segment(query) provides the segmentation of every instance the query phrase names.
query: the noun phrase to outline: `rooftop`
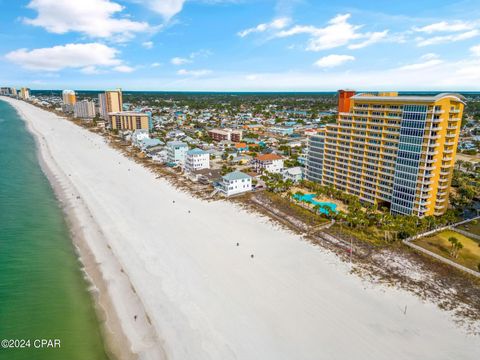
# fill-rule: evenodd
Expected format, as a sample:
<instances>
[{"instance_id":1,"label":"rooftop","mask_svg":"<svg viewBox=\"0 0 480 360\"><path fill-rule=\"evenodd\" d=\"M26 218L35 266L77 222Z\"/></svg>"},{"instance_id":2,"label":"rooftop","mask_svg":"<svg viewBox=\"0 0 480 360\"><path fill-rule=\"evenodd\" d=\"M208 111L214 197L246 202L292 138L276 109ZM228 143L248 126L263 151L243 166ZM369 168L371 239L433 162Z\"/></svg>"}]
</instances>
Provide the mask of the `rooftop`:
<instances>
[{"instance_id":1,"label":"rooftop","mask_svg":"<svg viewBox=\"0 0 480 360\"><path fill-rule=\"evenodd\" d=\"M107 113L110 115L114 115L131 116L148 116L151 114L141 112L131 111L123 111L119 112L111 112Z\"/></svg>"},{"instance_id":2,"label":"rooftop","mask_svg":"<svg viewBox=\"0 0 480 360\"><path fill-rule=\"evenodd\" d=\"M381 93L378 95L367 93L360 93L351 97L351 99L358 100L362 100L383 101L387 102L391 101L396 102L435 102L443 98L450 97L457 101L465 103L465 99L462 95L454 93L441 93L433 96L429 95L421 96L423 95L400 95L392 96L388 93L384 94Z\"/></svg>"},{"instance_id":3,"label":"rooftop","mask_svg":"<svg viewBox=\"0 0 480 360\"><path fill-rule=\"evenodd\" d=\"M168 143L167 141L167 146L173 146L185 147L189 146L185 143L180 141L169 141Z\"/></svg>"},{"instance_id":4,"label":"rooftop","mask_svg":"<svg viewBox=\"0 0 480 360\"><path fill-rule=\"evenodd\" d=\"M284 158L276 154L271 153L269 154L263 154L259 155L254 159L261 161L265 161L280 160Z\"/></svg>"},{"instance_id":5,"label":"rooftop","mask_svg":"<svg viewBox=\"0 0 480 360\"><path fill-rule=\"evenodd\" d=\"M187 152L188 155L199 155L208 154L207 152L201 149L197 148L193 149L192 149L188 151Z\"/></svg>"},{"instance_id":6,"label":"rooftop","mask_svg":"<svg viewBox=\"0 0 480 360\"><path fill-rule=\"evenodd\" d=\"M235 180L248 179L252 177L240 171L234 171L223 176L223 179L226 180L231 181Z\"/></svg>"}]
</instances>

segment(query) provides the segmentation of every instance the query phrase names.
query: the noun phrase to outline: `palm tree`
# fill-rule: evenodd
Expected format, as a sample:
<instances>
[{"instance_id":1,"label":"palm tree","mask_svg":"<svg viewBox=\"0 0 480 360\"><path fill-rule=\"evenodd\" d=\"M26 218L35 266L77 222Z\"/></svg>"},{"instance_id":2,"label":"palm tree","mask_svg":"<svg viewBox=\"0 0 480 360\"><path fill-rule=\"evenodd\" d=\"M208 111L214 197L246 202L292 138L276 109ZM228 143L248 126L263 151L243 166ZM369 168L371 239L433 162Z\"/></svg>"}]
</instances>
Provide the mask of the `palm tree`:
<instances>
[{"instance_id":1,"label":"palm tree","mask_svg":"<svg viewBox=\"0 0 480 360\"><path fill-rule=\"evenodd\" d=\"M459 170L463 169L462 168L462 165L466 162L462 160L458 160L456 163L458 171Z\"/></svg>"},{"instance_id":2,"label":"palm tree","mask_svg":"<svg viewBox=\"0 0 480 360\"><path fill-rule=\"evenodd\" d=\"M457 258L459 251L464 247L463 245L456 237L452 236L453 237L449 237L448 241L451 243L451 247L450 254L453 258Z\"/></svg>"}]
</instances>

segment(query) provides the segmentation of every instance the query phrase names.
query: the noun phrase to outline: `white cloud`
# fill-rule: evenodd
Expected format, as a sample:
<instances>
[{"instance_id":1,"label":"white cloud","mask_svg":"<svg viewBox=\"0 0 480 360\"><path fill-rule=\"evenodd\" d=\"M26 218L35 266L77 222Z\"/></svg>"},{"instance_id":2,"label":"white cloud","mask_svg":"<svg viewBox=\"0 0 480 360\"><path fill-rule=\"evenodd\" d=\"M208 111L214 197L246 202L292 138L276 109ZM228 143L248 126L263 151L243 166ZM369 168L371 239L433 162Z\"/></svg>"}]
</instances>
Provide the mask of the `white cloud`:
<instances>
[{"instance_id":1,"label":"white cloud","mask_svg":"<svg viewBox=\"0 0 480 360\"><path fill-rule=\"evenodd\" d=\"M62 34L73 31L81 33L91 37L106 38L110 38L118 41L122 41L130 39L134 33L147 31L150 28L147 22L139 22L133 21L127 18L115 18L114 16L119 13L124 9L120 4L107 0L87 0L71 1L49 0L31 0L27 7L38 12L37 17L33 18L25 18L24 22L31 25L43 27L48 31L52 33Z\"/></svg>"},{"instance_id":2,"label":"white cloud","mask_svg":"<svg viewBox=\"0 0 480 360\"><path fill-rule=\"evenodd\" d=\"M351 61L355 60L355 56L345 55L339 55L334 54L326 56L325 56L321 58L314 63L315 66L322 68L327 68L339 66L349 61Z\"/></svg>"},{"instance_id":3,"label":"white cloud","mask_svg":"<svg viewBox=\"0 0 480 360\"><path fill-rule=\"evenodd\" d=\"M428 25L421 27L414 27L413 30L417 32L431 33L438 32L457 32L469 30L475 28L475 24L467 22L459 21L455 21L450 23L445 21L438 22Z\"/></svg>"},{"instance_id":4,"label":"white cloud","mask_svg":"<svg viewBox=\"0 0 480 360\"><path fill-rule=\"evenodd\" d=\"M321 28L309 25L307 26L301 25L297 25L291 28L277 32L276 36L281 38L301 34L306 34L310 35L306 49L312 51L319 51L344 46L350 44L348 48L355 49L361 48L377 42L383 39L387 36L388 30L380 32L367 32L363 33L359 32L363 25L352 25L347 20L352 16L349 14L339 14L330 20L325 27ZM364 40L359 43L351 44L353 40Z\"/></svg>"},{"instance_id":5,"label":"white cloud","mask_svg":"<svg viewBox=\"0 0 480 360\"><path fill-rule=\"evenodd\" d=\"M181 69L177 71L178 76L179 75L190 76L197 77L207 75L213 72L210 70L205 69L195 70L193 70Z\"/></svg>"},{"instance_id":6,"label":"white cloud","mask_svg":"<svg viewBox=\"0 0 480 360\"><path fill-rule=\"evenodd\" d=\"M102 73L99 69L94 66L87 66L83 68L80 71L85 74L91 75L98 74Z\"/></svg>"},{"instance_id":7,"label":"white cloud","mask_svg":"<svg viewBox=\"0 0 480 360\"><path fill-rule=\"evenodd\" d=\"M118 72L126 73L130 73L136 70L132 67L125 65L120 65L113 68L113 69Z\"/></svg>"},{"instance_id":8,"label":"white cloud","mask_svg":"<svg viewBox=\"0 0 480 360\"><path fill-rule=\"evenodd\" d=\"M426 46L460 41L472 38L480 35L480 31L476 29L465 32L459 34L455 34L436 36L430 38L426 38L420 37L416 38L417 46L421 47Z\"/></svg>"},{"instance_id":9,"label":"white cloud","mask_svg":"<svg viewBox=\"0 0 480 360\"><path fill-rule=\"evenodd\" d=\"M142 2L149 8L153 11L159 14L167 21L169 20L178 13L182 10L185 0L143 0Z\"/></svg>"},{"instance_id":10,"label":"white cloud","mask_svg":"<svg viewBox=\"0 0 480 360\"><path fill-rule=\"evenodd\" d=\"M418 70L430 68L437 66L443 63L444 61L440 59L440 58L437 54L433 53L427 53L420 57L420 62L415 63L402 66L397 69L407 71L414 70Z\"/></svg>"},{"instance_id":11,"label":"white cloud","mask_svg":"<svg viewBox=\"0 0 480 360\"><path fill-rule=\"evenodd\" d=\"M123 65L121 60L117 58L118 50L100 43L86 43L84 44L69 44L47 48L40 48L31 50L25 49L20 49L10 52L5 55L6 59L20 65L25 68L33 70L56 71L68 68L80 68L85 73L94 73L98 71L97 67L117 67L124 70Z\"/></svg>"},{"instance_id":12,"label":"white cloud","mask_svg":"<svg viewBox=\"0 0 480 360\"><path fill-rule=\"evenodd\" d=\"M470 47L470 49L471 53L476 56L480 56L480 44L472 47Z\"/></svg>"},{"instance_id":13,"label":"white cloud","mask_svg":"<svg viewBox=\"0 0 480 360\"><path fill-rule=\"evenodd\" d=\"M178 66L186 64L192 63L195 58L203 57L207 57L211 55L213 53L209 50L203 49L200 49L200 50L193 52L187 57L175 57L170 60L171 64Z\"/></svg>"},{"instance_id":14,"label":"white cloud","mask_svg":"<svg viewBox=\"0 0 480 360\"><path fill-rule=\"evenodd\" d=\"M238 31L238 36L243 37L250 35L248 34L264 32L268 30L277 30L281 29L285 27L290 23L290 19L285 17L281 17L283 18L278 18L273 20L269 23L262 23L254 27L243 30L239 32Z\"/></svg>"},{"instance_id":15,"label":"white cloud","mask_svg":"<svg viewBox=\"0 0 480 360\"><path fill-rule=\"evenodd\" d=\"M178 66L193 62L190 59L186 58L179 57L175 57L170 60L171 64Z\"/></svg>"},{"instance_id":16,"label":"white cloud","mask_svg":"<svg viewBox=\"0 0 480 360\"><path fill-rule=\"evenodd\" d=\"M155 68L156 67L160 67L162 64L158 62L155 62L150 65L150 66Z\"/></svg>"},{"instance_id":17,"label":"white cloud","mask_svg":"<svg viewBox=\"0 0 480 360\"><path fill-rule=\"evenodd\" d=\"M398 68L386 68L369 71L363 71L347 72L342 70L325 72L311 71L299 72L247 73L223 73L202 77L190 77L187 82L178 82L176 78L162 79L165 89L174 90L229 91L330 91L342 88L349 88L367 90L392 90L392 83L396 90L422 90L426 91L463 90L477 90L480 79L480 59L471 59L467 61L447 62L428 68L406 70ZM157 89L158 85L158 79L140 79L134 84L140 89L150 88Z\"/></svg>"},{"instance_id":18,"label":"white cloud","mask_svg":"<svg viewBox=\"0 0 480 360\"><path fill-rule=\"evenodd\" d=\"M142 43L142 46L147 49L149 49L153 48L153 44L154 45L152 41L146 41Z\"/></svg>"},{"instance_id":19,"label":"white cloud","mask_svg":"<svg viewBox=\"0 0 480 360\"><path fill-rule=\"evenodd\" d=\"M350 49L360 49L378 42L386 38L388 34L388 30L385 30L381 32L374 32L365 34L366 40L363 41L359 43L352 44L347 47Z\"/></svg>"}]
</instances>

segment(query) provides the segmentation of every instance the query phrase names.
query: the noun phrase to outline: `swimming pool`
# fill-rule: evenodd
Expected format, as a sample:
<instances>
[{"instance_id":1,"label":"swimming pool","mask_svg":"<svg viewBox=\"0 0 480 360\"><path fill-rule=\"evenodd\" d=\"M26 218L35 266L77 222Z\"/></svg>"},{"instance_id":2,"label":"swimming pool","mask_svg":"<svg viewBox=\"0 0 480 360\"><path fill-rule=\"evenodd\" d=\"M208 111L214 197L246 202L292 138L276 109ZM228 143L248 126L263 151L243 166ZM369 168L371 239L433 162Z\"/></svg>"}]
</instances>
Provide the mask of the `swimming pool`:
<instances>
[{"instance_id":1,"label":"swimming pool","mask_svg":"<svg viewBox=\"0 0 480 360\"><path fill-rule=\"evenodd\" d=\"M324 206L330 208L330 210L336 213L337 212L336 207L338 206L334 203L328 202L320 202L314 199L317 195L313 193L309 194L302 194L304 195L294 194L293 197L297 200L301 201L303 200L308 202L314 205ZM324 208L320 208L319 211L324 214L327 214L327 212Z\"/></svg>"}]
</instances>

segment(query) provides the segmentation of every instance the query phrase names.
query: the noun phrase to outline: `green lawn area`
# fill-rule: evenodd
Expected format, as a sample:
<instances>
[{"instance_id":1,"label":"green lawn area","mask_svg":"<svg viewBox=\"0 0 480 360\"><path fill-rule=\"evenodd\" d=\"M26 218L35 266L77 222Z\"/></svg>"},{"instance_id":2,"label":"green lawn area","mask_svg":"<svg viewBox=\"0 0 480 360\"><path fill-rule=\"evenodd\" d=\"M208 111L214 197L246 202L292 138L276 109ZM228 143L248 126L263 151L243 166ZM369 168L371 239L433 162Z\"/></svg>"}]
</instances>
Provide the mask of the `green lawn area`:
<instances>
[{"instance_id":1,"label":"green lawn area","mask_svg":"<svg viewBox=\"0 0 480 360\"><path fill-rule=\"evenodd\" d=\"M424 248L462 265L474 270L479 271L478 266L480 263L480 249L479 242L465 236L452 230L445 230L432 236L421 238L413 242ZM451 245L448 241L448 238L453 236L455 237L465 246L460 251L458 257L455 259L450 256Z\"/></svg>"},{"instance_id":2,"label":"green lawn area","mask_svg":"<svg viewBox=\"0 0 480 360\"><path fill-rule=\"evenodd\" d=\"M474 220L470 222L459 226L458 225L458 229L466 231L476 235L479 235L480 237L480 221L478 220Z\"/></svg>"}]
</instances>

